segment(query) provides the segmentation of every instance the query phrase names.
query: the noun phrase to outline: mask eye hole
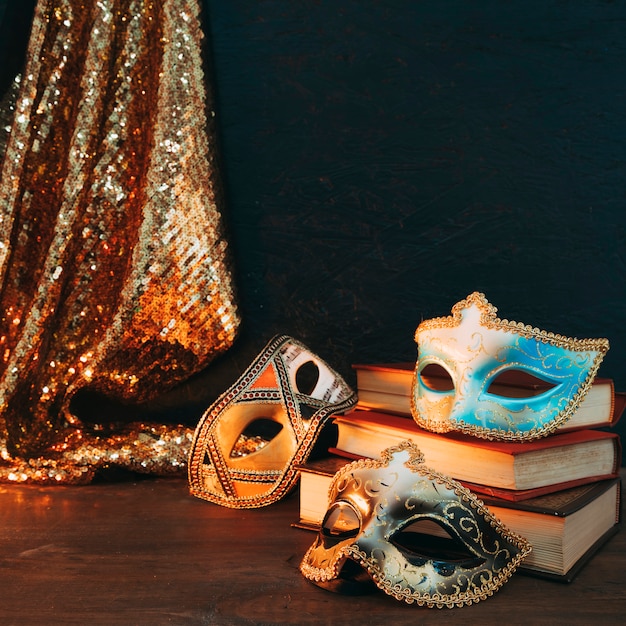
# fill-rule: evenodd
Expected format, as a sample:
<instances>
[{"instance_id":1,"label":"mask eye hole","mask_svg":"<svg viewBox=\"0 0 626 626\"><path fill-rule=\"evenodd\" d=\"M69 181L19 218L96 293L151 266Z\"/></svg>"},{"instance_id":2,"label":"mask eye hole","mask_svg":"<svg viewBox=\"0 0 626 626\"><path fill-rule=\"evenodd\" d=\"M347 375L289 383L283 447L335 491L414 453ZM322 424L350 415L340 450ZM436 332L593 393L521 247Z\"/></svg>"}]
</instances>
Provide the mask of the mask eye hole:
<instances>
[{"instance_id":1,"label":"mask eye hole","mask_svg":"<svg viewBox=\"0 0 626 626\"><path fill-rule=\"evenodd\" d=\"M479 566L485 562L484 558L476 556L460 539L452 535L441 525L434 520L420 519L412 522L392 535L390 542L403 553L407 561L415 565L422 565L427 561L433 561L439 569L444 569L448 566L453 569L457 565L468 569Z\"/></svg>"},{"instance_id":2,"label":"mask eye hole","mask_svg":"<svg viewBox=\"0 0 626 626\"><path fill-rule=\"evenodd\" d=\"M319 368L314 362L309 360L301 365L295 373L295 383L298 391L303 394L307 395L311 395L315 388L319 380Z\"/></svg>"},{"instance_id":3,"label":"mask eye hole","mask_svg":"<svg viewBox=\"0 0 626 626\"><path fill-rule=\"evenodd\" d=\"M249 424L239 436L232 449L230 455L231 458L241 458L253 453L257 452L269 444L279 433L282 429L282 425L275 421L269 418L262 417L256 419Z\"/></svg>"},{"instance_id":4,"label":"mask eye hole","mask_svg":"<svg viewBox=\"0 0 626 626\"><path fill-rule=\"evenodd\" d=\"M512 368L498 373L490 382L487 390L490 394L502 397L515 398L526 398L535 397L552 390L556 385L526 370L518 368Z\"/></svg>"},{"instance_id":5,"label":"mask eye hole","mask_svg":"<svg viewBox=\"0 0 626 626\"><path fill-rule=\"evenodd\" d=\"M419 372L419 376L423 385L430 390L440 392L448 392L454 390L455 387L454 382L449 372L444 367L437 363L427 363Z\"/></svg>"},{"instance_id":6,"label":"mask eye hole","mask_svg":"<svg viewBox=\"0 0 626 626\"><path fill-rule=\"evenodd\" d=\"M322 534L328 537L345 539L343 538L355 537L359 532L361 524L359 516L353 507L345 502L338 502L331 505L328 510L324 518L322 525Z\"/></svg>"}]
</instances>

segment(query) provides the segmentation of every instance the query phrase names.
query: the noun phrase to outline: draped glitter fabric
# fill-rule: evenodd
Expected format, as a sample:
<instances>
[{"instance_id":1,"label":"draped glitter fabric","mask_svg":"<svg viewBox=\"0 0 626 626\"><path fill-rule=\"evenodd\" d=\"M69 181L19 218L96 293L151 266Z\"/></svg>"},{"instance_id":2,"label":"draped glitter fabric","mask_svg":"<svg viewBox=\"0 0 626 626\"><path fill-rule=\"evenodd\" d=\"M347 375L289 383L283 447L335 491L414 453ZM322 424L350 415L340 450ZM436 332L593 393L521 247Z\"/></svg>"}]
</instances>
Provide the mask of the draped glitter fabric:
<instances>
[{"instance_id":1,"label":"draped glitter fabric","mask_svg":"<svg viewBox=\"0 0 626 626\"><path fill-rule=\"evenodd\" d=\"M0 180L0 367L0 480L86 482L100 465L117 463L127 468L162 474L185 465L191 434L186 428L133 423L117 432L97 432L71 413L70 400L84 387L124 401L138 402L153 398L202 368L233 343L239 322L224 231L214 146L213 121L202 62L202 38L197 0L39 0L35 12L25 68L18 84Z\"/></svg>"}]
</instances>

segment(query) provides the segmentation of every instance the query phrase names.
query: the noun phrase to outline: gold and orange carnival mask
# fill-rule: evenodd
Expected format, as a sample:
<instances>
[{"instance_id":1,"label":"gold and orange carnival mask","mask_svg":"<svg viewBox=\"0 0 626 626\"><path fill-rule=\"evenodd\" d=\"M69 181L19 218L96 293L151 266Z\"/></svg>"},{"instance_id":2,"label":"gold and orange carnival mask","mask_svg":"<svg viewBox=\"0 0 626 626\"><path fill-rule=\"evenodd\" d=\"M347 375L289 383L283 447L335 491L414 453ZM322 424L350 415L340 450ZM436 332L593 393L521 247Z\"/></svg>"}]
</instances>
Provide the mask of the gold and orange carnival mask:
<instances>
[{"instance_id":1,"label":"gold and orange carnival mask","mask_svg":"<svg viewBox=\"0 0 626 626\"><path fill-rule=\"evenodd\" d=\"M236 382L205 412L196 429L189 458L189 478L191 494L230 508L255 508L273 503L290 491L299 477L297 466L307 459L326 421L331 415L345 412L356 404L356 395L339 375L304 345L289 336L275 336Z\"/></svg>"}]
</instances>

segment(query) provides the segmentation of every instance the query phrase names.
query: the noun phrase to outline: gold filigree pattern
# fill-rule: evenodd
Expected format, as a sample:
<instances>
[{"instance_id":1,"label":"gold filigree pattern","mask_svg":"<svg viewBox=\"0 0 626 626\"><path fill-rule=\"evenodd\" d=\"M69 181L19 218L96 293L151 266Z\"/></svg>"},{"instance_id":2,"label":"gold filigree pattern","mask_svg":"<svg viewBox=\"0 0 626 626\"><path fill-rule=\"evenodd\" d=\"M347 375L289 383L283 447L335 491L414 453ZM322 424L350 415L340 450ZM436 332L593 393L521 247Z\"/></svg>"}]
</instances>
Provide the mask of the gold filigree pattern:
<instances>
[{"instance_id":1,"label":"gold filigree pattern","mask_svg":"<svg viewBox=\"0 0 626 626\"><path fill-rule=\"evenodd\" d=\"M507 529L469 490L450 478L425 466L422 454L412 441L406 441L382 452L380 460L368 459L358 460L342 468L334 477L329 488L329 506L319 536L304 556L300 568L305 577L326 587L340 589L349 577L347 561L354 561L366 570L377 587L398 600L431 608L459 607L487 599L507 581L521 562L531 551L531 546L526 540ZM451 561L444 556L423 556L414 548L406 548L397 538L420 519L438 523L465 545L467 556ZM378 485L375 490L365 490L364 485ZM342 526L335 528L336 520L340 517ZM340 510L347 510L348 515L338 516Z\"/></svg>"},{"instance_id":2,"label":"gold filigree pattern","mask_svg":"<svg viewBox=\"0 0 626 626\"><path fill-rule=\"evenodd\" d=\"M197 0L167 0L157 3L144 0L39 0L34 16L26 66L21 77L0 180L0 265L2 318L0 324L0 428L6 468L0 468L0 479L10 479L12 459L41 459L90 440L100 446L69 407L76 392L87 387L124 401L137 402L153 398L207 365L217 355L232 345L239 323L222 215L220 183L215 161L213 118L202 65L202 34ZM141 428L128 430L128 437L136 437Z\"/></svg>"},{"instance_id":3,"label":"gold filigree pattern","mask_svg":"<svg viewBox=\"0 0 626 626\"><path fill-rule=\"evenodd\" d=\"M610 344L606 338L588 339L571 338L527 325L498 318L496 307L489 303L483 293L475 292L453 306L451 315L423 321L416 329L415 336L419 352L412 384L411 407L414 420L423 428L437 432L459 431L482 438L509 441L524 441L546 436L567 422L577 409L591 387ZM490 393L490 386L502 372L522 372L542 381L546 385L541 393L513 398ZM431 365L437 365L450 376L451 389L433 389L421 378L422 371Z\"/></svg>"}]
</instances>

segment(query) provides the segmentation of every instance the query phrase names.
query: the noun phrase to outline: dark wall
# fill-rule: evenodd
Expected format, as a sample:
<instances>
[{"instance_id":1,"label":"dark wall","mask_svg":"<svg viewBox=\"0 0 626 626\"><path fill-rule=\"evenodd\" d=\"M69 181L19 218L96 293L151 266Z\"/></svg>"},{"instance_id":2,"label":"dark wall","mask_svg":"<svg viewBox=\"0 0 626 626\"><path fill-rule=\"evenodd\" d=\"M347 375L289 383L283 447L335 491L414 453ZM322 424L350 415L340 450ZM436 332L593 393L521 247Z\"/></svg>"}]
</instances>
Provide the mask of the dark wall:
<instances>
[{"instance_id":1,"label":"dark wall","mask_svg":"<svg viewBox=\"0 0 626 626\"><path fill-rule=\"evenodd\" d=\"M452 305L476 289L484 292L502 316L570 336L610 338L611 348L600 371L625 391L626 235L626 46L623 34L626 4L599 0L449 1L300 0L205 0L209 49L212 53L229 225L243 319L241 337L231 351L164 402L188 403L192 421L200 408L232 381L273 334L287 332L306 342L352 381L351 362L415 359L413 332L421 319L448 314Z\"/></svg>"},{"instance_id":2,"label":"dark wall","mask_svg":"<svg viewBox=\"0 0 626 626\"><path fill-rule=\"evenodd\" d=\"M626 389L625 283L626 193L626 46L622 35L626 4L607 2L399 1L218 2L208 1L229 205L245 323L256 341L273 332L287 331L304 338L344 368L353 361L415 358L412 334L421 318L448 313L451 305L474 290L484 291L503 316L567 335L610 338L612 347L602 369Z\"/></svg>"}]
</instances>

